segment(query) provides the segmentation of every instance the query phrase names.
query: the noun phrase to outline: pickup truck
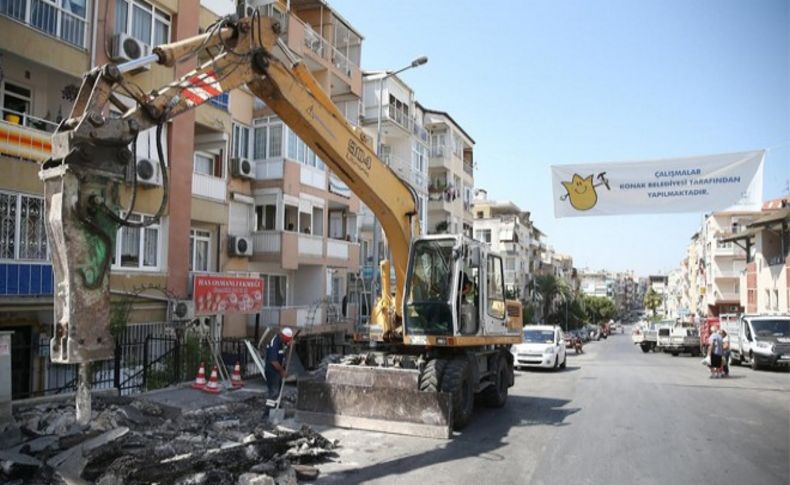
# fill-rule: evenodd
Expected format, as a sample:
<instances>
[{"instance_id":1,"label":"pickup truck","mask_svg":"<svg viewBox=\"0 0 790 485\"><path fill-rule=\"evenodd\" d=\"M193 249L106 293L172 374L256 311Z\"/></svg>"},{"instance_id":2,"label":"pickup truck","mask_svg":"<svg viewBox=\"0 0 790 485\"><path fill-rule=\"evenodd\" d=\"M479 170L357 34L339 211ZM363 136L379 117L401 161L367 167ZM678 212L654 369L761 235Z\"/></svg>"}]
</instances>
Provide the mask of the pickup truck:
<instances>
[{"instance_id":1,"label":"pickup truck","mask_svg":"<svg viewBox=\"0 0 790 485\"><path fill-rule=\"evenodd\" d=\"M730 337L731 359L733 364L749 363L753 369L757 370L762 367L790 367L790 315L784 315L744 315L739 318L737 327L730 327Z\"/></svg>"},{"instance_id":2,"label":"pickup truck","mask_svg":"<svg viewBox=\"0 0 790 485\"><path fill-rule=\"evenodd\" d=\"M668 343L663 348L664 352L669 353L674 356L677 356L681 353L688 353L693 356L697 356L701 355L700 340L699 334L697 329L692 327L677 325L671 329Z\"/></svg>"},{"instance_id":3,"label":"pickup truck","mask_svg":"<svg viewBox=\"0 0 790 485\"><path fill-rule=\"evenodd\" d=\"M647 353L652 350L655 350L657 343L657 329L654 323L641 322L635 326L632 335L632 340L635 345L639 345L643 352Z\"/></svg>"}]
</instances>

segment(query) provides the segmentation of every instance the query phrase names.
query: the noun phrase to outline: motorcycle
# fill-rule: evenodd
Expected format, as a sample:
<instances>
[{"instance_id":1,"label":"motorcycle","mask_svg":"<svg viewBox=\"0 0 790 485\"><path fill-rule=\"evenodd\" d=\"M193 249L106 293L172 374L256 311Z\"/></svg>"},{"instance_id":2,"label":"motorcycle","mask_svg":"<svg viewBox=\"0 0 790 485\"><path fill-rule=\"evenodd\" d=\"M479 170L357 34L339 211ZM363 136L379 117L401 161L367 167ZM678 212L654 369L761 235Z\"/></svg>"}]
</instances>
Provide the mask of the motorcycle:
<instances>
[{"instance_id":1,"label":"motorcycle","mask_svg":"<svg viewBox=\"0 0 790 485\"><path fill-rule=\"evenodd\" d=\"M578 354L582 354L583 352L583 344L581 338L577 337L574 340L574 345L575 353Z\"/></svg>"}]
</instances>

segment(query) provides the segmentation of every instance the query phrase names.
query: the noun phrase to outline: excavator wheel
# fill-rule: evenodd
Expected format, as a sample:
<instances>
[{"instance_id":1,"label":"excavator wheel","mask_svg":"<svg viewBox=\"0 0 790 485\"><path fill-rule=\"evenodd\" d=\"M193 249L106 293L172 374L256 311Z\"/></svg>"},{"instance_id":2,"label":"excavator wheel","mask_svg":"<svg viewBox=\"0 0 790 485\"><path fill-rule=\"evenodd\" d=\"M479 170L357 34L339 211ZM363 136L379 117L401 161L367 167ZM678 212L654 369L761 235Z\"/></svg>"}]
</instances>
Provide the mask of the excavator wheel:
<instances>
[{"instance_id":1,"label":"excavator wheel","mask_svg":"<svg viewBox=\"0 0 790 485\"><path fill-rule=\"evenodd\" d=\"M473 413L474 403L474 393L475 383L472 382L472 371L466 358L456 358L447 363L440 387L441 391L451 394L453 429L459 430L465 427L469 422Z\"/></svg>"},{"instance_id":2,"label":"excavator wheel","mask_svg":"<svg viewBox=\"0 0 790 485\"><path fill-rule=\"evenodd\" d=\"M419 390L425 392L440 392L442 379L447 364L447 360L435 358L428 361L422 371L419 378Z\"/></svg>"},{"instance_id":3,"label":"excavator wheel","mask_svg":"<svg viewBox=\"0 0 790 485\"><path fill-rule=\"evenodd\" d=\"M507 400L509 383L508 368L508 364L506 358L500 354L496 359L496 365L494 378L492 384L482 391L483 403L487 406L496 408L500 408L504 406Z\"/></svg>"}]
</instances>

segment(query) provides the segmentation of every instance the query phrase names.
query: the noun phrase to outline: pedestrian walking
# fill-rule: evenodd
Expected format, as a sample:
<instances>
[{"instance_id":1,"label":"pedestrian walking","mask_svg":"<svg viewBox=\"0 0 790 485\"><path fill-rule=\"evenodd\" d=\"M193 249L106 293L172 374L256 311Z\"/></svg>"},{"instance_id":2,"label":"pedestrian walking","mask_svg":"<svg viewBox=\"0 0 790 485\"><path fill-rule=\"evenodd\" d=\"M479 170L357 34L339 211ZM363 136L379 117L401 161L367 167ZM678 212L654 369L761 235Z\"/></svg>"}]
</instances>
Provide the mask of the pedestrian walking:
<instances>
[{"instance_id":1,"label":"pedestrian walking","mask_svg":"<svg viewBox=\"0 0 790 485\"><path fill-rule=\"evenodd\" d=\"M723 341L717 327L713 327L711 330L711 334L708 340L708 355L710 363L709 366L711 375L709 376L712 378L721 378L722 372Z\"/></svg>"},{"instance_id":2,"label":"pedestrian walking","mask_svg":"<svg viewBox=\"0 0 790 485\"><path fill-rule=\"evenodd\" d=\"M720 334L722 338L722 377L729 377L730 344L730 338L728 334L724 329L720 329Z\"/></svg>"},{"instance_id":3,"label":"pedestrian walking","mask_svg":"<svg viewBox=\"0 0 790 485\"><path fill-rule=\"evenodd\" d=\"M284 365L286 350L292 339L294 334L292 329L285 327L270 342L266 349L265 360L265 373L268 395L269 399L277 399L282 381L287 375L287 370Z\"/></svg>"}]
</instances>

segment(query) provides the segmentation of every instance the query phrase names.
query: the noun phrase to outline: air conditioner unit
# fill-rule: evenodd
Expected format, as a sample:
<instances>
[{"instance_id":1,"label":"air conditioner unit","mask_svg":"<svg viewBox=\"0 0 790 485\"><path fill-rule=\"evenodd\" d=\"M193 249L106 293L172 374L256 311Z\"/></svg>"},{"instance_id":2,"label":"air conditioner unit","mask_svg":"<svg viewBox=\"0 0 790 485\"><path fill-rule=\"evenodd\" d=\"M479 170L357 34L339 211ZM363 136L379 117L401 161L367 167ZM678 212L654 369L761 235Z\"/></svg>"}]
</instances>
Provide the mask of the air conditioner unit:
<instances>
[{"instance_id":1,"label":"air conditioner unit","mask_svg":"<svg viewBox=\"0 0 790 485\"><path fill-rule=\"evenodd\" d=\"M195 317L194 302L190 300L171 300L168 304L168 321L192 321Z\"/></svg>"},{"instance_id":2,"label":"air conditioner unit","mask_svg":"<svg viewBox=\"0 0 790 485\"><path fill-rule=\"evenodd\" d=\"M230 255L235 256L252 256L253 250L252 241L250 237L238 236L229 236L229 251Z\"/></svg>"},{"instance_id":3,"label":"air conditioner unit","mask_svg":"<svg viewBox=\"0 0 790 485\"><path fill-rule=\"evenodd\" d=\"M248 159L244 158L231 158L231 171L233 176L241 178L254 179L255 177L253 165Z\"/></svg>"},{"instance_id":4,"label":"air conditioner unit","mask_svg":"<svg viewBox=\"0 0 790 485\"><path fill-rule=\"evenodd\" d=\"M113 61L122 63L138 59L150 53L150 46L129 35L122 33L116 33L111 40L111 57Z\"/></svg>"},{"instance_id":5,"label":"air conditioner unit","mask_svg":"<svg viewBox=\"0 0 790 485\"><path fill-rule=\"evenodd\" d=\"M138 158L134 165L131 164L127 167L126 180L129 185L134 182L135 171L137 180L136 182L138 186L142 186L157 187L162 185L162 176L159 163L158 161L146 158Z\"/></svg>"}]
</instances>

